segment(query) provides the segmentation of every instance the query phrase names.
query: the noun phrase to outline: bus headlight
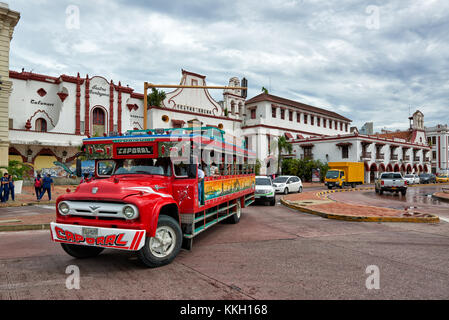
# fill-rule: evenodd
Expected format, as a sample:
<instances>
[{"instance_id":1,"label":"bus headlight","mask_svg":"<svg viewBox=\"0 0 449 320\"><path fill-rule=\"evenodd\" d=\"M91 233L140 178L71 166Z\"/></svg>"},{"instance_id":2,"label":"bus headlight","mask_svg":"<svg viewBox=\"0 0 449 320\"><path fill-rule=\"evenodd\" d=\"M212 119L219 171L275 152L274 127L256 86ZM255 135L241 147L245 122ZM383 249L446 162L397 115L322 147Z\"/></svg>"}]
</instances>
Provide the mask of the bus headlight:
<instances>
[{"instance_id":1,"label":"bus headlight","mask_svg":"<svg viewBox=\"0 0 449 320\"><path fill-rule=\"evenodd\" d=\"M70 209L69 205L65 202L60 202L58 205L58 209L60 214L65 215L67 215L69 213Z\"/></svg>"},{"instance_id":2,"label":"bus headlight","mask_svg":"<svg viewBox=\"0 0 449 320\"><path fill-rule=\"evenodd\" d=\"M128 219L132 219L136 218L138 214L135 208L131 206L128 205L124 207L122 211L127 220Z\"/></svg>"}]
</instances>

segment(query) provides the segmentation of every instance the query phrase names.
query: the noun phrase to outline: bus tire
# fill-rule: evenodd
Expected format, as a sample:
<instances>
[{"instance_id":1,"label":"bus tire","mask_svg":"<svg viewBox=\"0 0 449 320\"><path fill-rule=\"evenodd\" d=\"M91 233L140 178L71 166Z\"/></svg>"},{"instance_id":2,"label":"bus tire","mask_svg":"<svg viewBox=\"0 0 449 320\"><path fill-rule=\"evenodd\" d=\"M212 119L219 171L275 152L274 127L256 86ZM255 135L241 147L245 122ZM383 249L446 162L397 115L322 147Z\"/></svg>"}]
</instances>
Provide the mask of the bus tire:
<instances>
[{"instance_id":1,"label":"bus tire","mask_svg":"<svg viewBox=\"0 0 449 320\"><path fill-rule=\"evenodd\" d=\"M180 251L183 239L182 231L177 221L172 218L172 217L164 215L160 215L158 221L155 237L146 237L145 244L138 253L138 256L142 263L151 268L154 268L166 265L172 262L179 252Z\"/></svg>"},{"instance_id":2,"label":"bus tire","mask_svg":"<svg viewBox=\"0 0 449 320\"><path fill-rule=\"evenodd\" d=\"M73 257L80 259L92 258L98 256L104 249L105 248L80 245L61 243L61 246L66 253Z\"/></svg>"},{"instance_id":3,"label":"bus tire","mask_svg":"<svg viewBox=\"0 0 449 320\"><path fill-rule=\"evenodd\" d=\"M236 204L236 213L232 215L229 219L229 222L232 224L236 224L240 221L241 215L241 208L240 199L237 199Z\"/></svg>"}]
</instances>

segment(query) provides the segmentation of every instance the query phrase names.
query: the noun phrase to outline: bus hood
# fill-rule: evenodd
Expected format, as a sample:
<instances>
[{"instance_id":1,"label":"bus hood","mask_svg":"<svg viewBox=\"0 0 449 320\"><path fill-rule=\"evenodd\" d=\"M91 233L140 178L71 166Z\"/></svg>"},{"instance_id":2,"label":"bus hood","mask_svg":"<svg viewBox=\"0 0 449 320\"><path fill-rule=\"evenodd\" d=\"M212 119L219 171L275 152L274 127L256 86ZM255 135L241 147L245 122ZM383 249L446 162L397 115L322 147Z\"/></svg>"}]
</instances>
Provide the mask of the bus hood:
<instances>
[{"instance_id":1,"label":"bus hood","mask_svg":"<svg viewBox=\"0 0 449 320\"><path fill-rule=\"evenodd\" d=\"M172 198L170 184L168 178L157 176L152 176L150 179L148 176L136 175L131 176L118 176L100 180L96 180L89 182L80 184L76 191L72 195L70 198L81 198L84 200L122 200L133 195L148 195L153 194L162 197Z\"/></svg>"}]
</instances>

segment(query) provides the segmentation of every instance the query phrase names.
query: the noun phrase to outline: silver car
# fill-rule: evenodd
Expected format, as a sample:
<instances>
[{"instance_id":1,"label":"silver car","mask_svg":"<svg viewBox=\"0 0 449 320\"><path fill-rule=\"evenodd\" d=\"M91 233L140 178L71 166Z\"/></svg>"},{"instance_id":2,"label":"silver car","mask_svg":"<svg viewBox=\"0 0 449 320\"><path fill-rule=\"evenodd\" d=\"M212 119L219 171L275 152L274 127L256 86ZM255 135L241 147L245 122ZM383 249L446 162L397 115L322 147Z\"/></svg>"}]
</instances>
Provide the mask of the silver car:
<instances>
[{"instance_id":1,"label":"silver car","mask_svg":"<svg viewBox=\"0 0 449 320\"><path fill-rule=\"evenodd\" d=\"M286 195L287 194L291 192L297 192L302 193L303 187L302 182L300 178L296 176L280 176L276 178L275 178L273 182L273 183L276 193L282 193Z\"/></svg>"}]
</instances>

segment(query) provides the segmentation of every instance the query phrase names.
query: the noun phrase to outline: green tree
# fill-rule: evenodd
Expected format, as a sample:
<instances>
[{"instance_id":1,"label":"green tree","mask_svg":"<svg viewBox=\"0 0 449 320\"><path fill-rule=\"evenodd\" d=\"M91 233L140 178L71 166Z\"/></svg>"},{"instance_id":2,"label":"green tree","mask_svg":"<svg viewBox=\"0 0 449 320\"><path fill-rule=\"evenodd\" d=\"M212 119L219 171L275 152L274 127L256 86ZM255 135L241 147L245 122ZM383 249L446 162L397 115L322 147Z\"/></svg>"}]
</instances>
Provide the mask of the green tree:
<instances>
[{"instance_id":1,"label":"green tree","mask_svg":"<svg viewBox=\"0 0 449 320\"><path fill-rule=\"evenodd\" d=\"M290 144L284 136L280 136L278 139L278 168L282 169L281 165L282 161L282 152L285 151L289 154L293 153L292 152L293 147L291 143Z\"/></svg>"},{"instance_id":2,"label":"green tree","mask_svg":"<svg viewBox=\"0 0 449 320\"><path fill-rule=\"evenodd\" d=\"M263 86L261 91L265 94L269 94L268 89L267 89L264 87Z\"/></svg>"},{"instance_id":3,"label":"green tree","mask_svg":"<svg viewBox=\"0 0 449 320\"><path fill-rule=\"evenodd\" d=\"M161 107L162 105L162 101L166 98L166 94L164 91L155 89L156 88L152 88L152 92L149 94L148 95L148 106L154 106Z\"/></svg>"},{"instance_id":4,"label":"green tree","mask_svg":"<svg viewBox=\"0 0 449 320\"><path fill-rule=\"evenodd\" d=\"M34 169L30 166L16 160L10 160L7 167L4 166L0 167L0 169L6 169L8 173L12 175L15 179L19 180L23 180L24 178L28 178L32 176L33 175L29 172Z\"/></svg>"}]
</instances>

